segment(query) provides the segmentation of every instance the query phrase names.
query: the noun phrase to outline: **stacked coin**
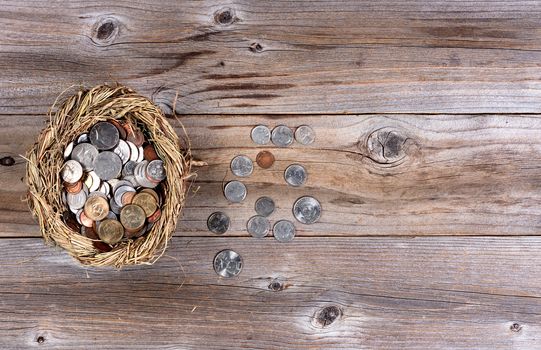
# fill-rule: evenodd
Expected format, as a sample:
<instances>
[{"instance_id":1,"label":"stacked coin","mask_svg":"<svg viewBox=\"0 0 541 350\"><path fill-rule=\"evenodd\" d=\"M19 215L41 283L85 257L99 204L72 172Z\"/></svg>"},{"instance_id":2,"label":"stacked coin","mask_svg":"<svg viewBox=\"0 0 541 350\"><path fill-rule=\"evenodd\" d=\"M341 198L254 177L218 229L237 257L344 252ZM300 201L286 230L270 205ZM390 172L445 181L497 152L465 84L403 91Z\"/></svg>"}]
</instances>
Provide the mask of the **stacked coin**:
<instances>
[{"instance_id":1,"label":"stacked coin","mask_svg":"<svg viewBox=\"0 0 541 350\"><path fill-rule=\"evenodd\" d=\"M136 126L126 121L122 123L115 119L94 124L88 133L81 134L67 146L64 152L65 161L61 170L64 189L63 200L72 214L64 216L64 220L69 227L94 240L94 246L100 250L110 250L111 246L125 239L131 239L145 235L161 215L162 189L161 183L165 180L166 174L163 161L158 156L153 146L145 137L143 131Z\"/></svg>"}]
</instances>

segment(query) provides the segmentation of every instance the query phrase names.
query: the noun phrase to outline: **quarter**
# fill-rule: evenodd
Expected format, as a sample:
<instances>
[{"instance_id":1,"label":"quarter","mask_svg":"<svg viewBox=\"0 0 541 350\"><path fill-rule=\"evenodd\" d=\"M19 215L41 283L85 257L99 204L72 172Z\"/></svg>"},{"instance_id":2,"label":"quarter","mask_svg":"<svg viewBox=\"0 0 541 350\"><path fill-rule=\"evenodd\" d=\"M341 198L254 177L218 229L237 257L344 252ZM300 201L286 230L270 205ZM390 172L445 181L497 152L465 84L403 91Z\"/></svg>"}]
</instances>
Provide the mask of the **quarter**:
<instances>
[{"instance_id":1,"label":"quarter","mask_svg":"<svg viewBox=\"0 0 541 350\"><path fill-rule=\"evenodd\" d=\"M122 161L118 155L112 152L108 151L104 151L99 153L94 162L94 170L100 179L104 180L108 180L116 178L120 175L122 168ZM119 132L112 126L117 133Z\"/></svg>"},{"instance_id":2,"label":"quarter","mask_svg":"<svg viewBox=\"0 0 541 350\"><path fill-rule=\"evenodd\" d=\"M247 193L247 191L246 187L242 182L234 180L227 183L224 188L224 194L226 198L227 199L231 202L235 203L239 203L243 201L246 197Z\"/></svg>"},{"instance_id":3,"label":"quarter","mask_svg":"<svg viewBox=\"0 0 541 350\"><path fill-rule=\"evenodd\" d=\"M252 174L253 170L253 164L249 157L248 157L244 155L240 155L233 158L230 164L230 167L234 175L241 177L246 177Z\"/></svg>"},{"instance_id":4,"label":"quarter","mask_svg":"<svg viewBox=\"0 0 541 350\"><path fill-rule=\"evenodd\" d=\"M96 147L89 143L81 143L76 145L73 150L71 154L71 159L72 159L78 162L82 165L84 171L89 171L93 170L94 160L98 156L98 151Z\"/></svg>"},{"instance_id":5,"label":"quarter","mask_svg":"<svg viewBox=\"0 0 541 350\"><path fill-rule=\"evenodd\" d=\"M159 182L165 179L166 178L166 174L163 162L162 160L153 160L148 163L148 165L146 169L146 174L148 179L153 182Z\"/></svg>"},{"instance_id":6,"label":"quarter","mask_svg":"<svg viewBox=\"0 0 541 350\"><path fill-rule=\"evenodd\" d=\"M294 225L291 221L285 220L280 220L274 224L273 230L273 234L276 240L280 242L288 242L293 240L295 236L295 229Z\"/></svg>"},{"instance_id":7,"label":"quarter","mask_svg":"<svg viewBox=\"0 0 541 350\"><path fill-rule=\"evenodd\" d=\"M253 237L258 238L262 238L266 236L270 230L270 223L268 219L263 216L257 215L250 218L247 223L247 230Z\"/></svg>"},{"instance_id":8,"label":"quarter","mask_svg":"<svg viewBox=\"0 0 541 350\"><path fill-rule=\"evenodd\" d=\"M224 234L229 229L230 225L230 219L225 213L221 212L214 212L208 217L207 222L207 226L209 230L210 231L216 234Z\"/></svg>"},{"instance_id":9,"label":"quarter","mask_svg":"<svg viewBox=\"0 0 541 350\"><path fill-rule=\"evenodd\" d=\"M286 147L292 144L294 139L293 132L290 128L284 125L279 125L274 128L271 135L272 142L277 146L282 147Z\"/></svg>"},{"instance_id":10,"label":"quarter","mask_svg":"<svg viewBox=\"0 0 541 350\"><path fill-rule=\"evenodd\" d=\"M61 176L64 181L68 183L74 183L80 180L83 174L83 169L81 165L81 164L74 160L69 160L64 163L64 164L61 171Z\"/></svg>"},{"instance_id":11,"label":"quarter","mask_svg":"<svg viewBox=\"0 0 541 350\"><path fill-rule=\"evenodd\" d=\"M89 135L90 142L100 151L105 150L110 150L117 146L119 139L119 132L116 127L112 124L108 122L99 122L93 126L90 130Z\"/></svg>"},{"instance_id":12,"label":"quarter","mask_svg":"<svg viewBox=\"0 0 541 350\"><path fill-rule=\"evenodd\" d=\"M294 217L300 222L306 224L312 224L318 221L321 215L322 210L321 205L319 201L313 197L309 196L305 196L300 198L294 203L293 210Z\"/></svg>"},{"instance_id":13,"label":"quarter","mask_svg":"<svg viewBox=\"0 0 541 350\"><path fill-rule=\"evenodd\" d=\"M290 185L296 187L302 186L306 181L307 177L307 173L305 168L301 165L297 164L292 164L285 169L284 175L285 181Z\"/></svg>"},{"instance_id":14,"label":"quarter","mask_svg":"<svg viewBox=\"0 0 541 350\"><path fill-rule=\"evenodd\" d=\"M243 259L239 254L232 250L227 249L219 252L215 257L213 262L215 272L219 275L223 277L228 278L236 276L242 271L243 263Z\"/></svg>"}]
</instances>

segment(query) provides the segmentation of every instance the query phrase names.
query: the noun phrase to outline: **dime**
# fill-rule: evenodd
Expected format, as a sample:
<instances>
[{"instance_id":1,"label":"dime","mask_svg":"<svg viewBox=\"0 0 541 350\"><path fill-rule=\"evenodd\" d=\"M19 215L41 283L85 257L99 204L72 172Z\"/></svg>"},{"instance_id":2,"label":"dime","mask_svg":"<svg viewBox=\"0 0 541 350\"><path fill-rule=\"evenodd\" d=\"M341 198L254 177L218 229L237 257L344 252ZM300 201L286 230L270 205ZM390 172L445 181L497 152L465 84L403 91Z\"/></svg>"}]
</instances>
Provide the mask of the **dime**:
<instances>
[{"instance_id":1,"label":"dime","mask_svg":"<svg viewBox=\"0 0 541 350\"><path fill-rule=\"evenodd\" d=\"M135 161L129 160L124 165L122 171L122 176L127 176L134 175L134 170L137 164Z\"/></svg>"},{"instance_id":2,"label":"dime","mask_svg":"<svg viewBox=\"0 0 541 350\"><path fill-rule=\"evenodd\" d=\"M122 161L119 156L112 152L108 151L103 152L99 153L94 162L94 170L101 180L108 180L116 178L120 175L122 168Z\"/></svg>"},{"instance_id":3,"label":"dime","mask_svg":"<svg viewBox=\"0 0 541 350\"><path fill-rule=\"evenodd\" d=\"M263 125L257 125L252 129L251 133L251 137L254 143L262 145L267 144L270 142L271 133L268 127Z\"/></svg>"},{"instance_id":4,"label":"dime","mask_svg":"<svg viewBox=\"0 0 541 350\"><path fill-rule=\"evenodd\" d=\"M146 217L150 217L153 213L154 214L157 209L157 203L152 195L148 193L142 193L144 192L136 194L133 198L133 202L132 203L140 206L144 210Z\"/></svg>"},{"instance_id":5,"label":"dime","mask_svg":"<svg viewBox=\"0 0 541 350\"><path fill-rule=\"evenodd\" d=\"M255 209L256 213L262 216L267 217L271 215L274 212L275 208L275 204L273 200L269 197L261 197L255 201Z\"/></svg>"},{"instance_id":6,"label":"dime","mask_svg":"<svg viewBox=\"0 0 541 350\"><path fill-rule=\"evenodd\" d=\"M70 142L67 146L64 151L63 157L65 160L69 158L73 150L74 146L74 142Z\"/></svg>"},{"instance_id":7,"label":"dime","mask_svg":"<svg viewBox=\"0 0 541 350\"><path fill-rule=\"evenodd\" d=\"M320 202L316 199L310 196L305 196L298 199L294 204L293 209L293 213L296 219L300 222L306 224L312 224L318 221L321 215L322 210Z\"/></svg>"},{"instance_id":8,"label":"dime","mask_svg":"<svg viewBox=\"0 0 541 350\"><path fill-rule=\"evenodd\" d=\"M239 181L234 180L227 183L224 188L224 194L227 199L232 202L237 203L241 202L246 198L247 192L246 186L243 183Z\"/></svg>"},{"instance_id":9,"label":"dime","mask_svg":"<svg viewBox=\"0 0 541 350\"><path fill-rule=\"evenodd\" d=\"M106 217L106 219L112 219L116 220L118 219L116 214L114 212L110 211L109 211Z\"/></svg>"},{"instance_id":10,"label":"dime","mask_svg":"<svg viewBox=\"0 0 541 350\"><path fill-rule=\"evenodd\" d=\"M120 215L120 221L126 230L132 231L136 231L141 229L145 223L146 216L144 210L140 206L133 204L128 204L122 208Z\"/></svg>"},{"instance_id":11,"label":"dime","mask_svg":"<svg viewBox=\"0 0 541 350\"><path fill-rule=\"evenodd\" d=\"M140 162L144 160L144 150L142 146L138 146L138 157L136 161L136 162Z\"/></svg>"},{"instance_id":12,"label":"dime","mask_svg":"<svg viewBox=\"0 0 541 350\"><path fill-rule=\"evenodd\" d=\"M233 158L230 164L231 169L234 175L241 177L246 177L252 174L253 170L253 164L251 160L247 156L243 155L240 155Z\"/></svg>"},{"instance_id":13,"label":"dime","mask_svg":"<svg viewBox=\"0 0 541 350\"><path fill-rule=\"evenodd\" d=\"M139 151L137 146L131 142L130 141L126 141L130 149L130 160L136 163L139 157Z\"/></svg>"},{"instance_id":14,"label":"dime","mask_svg":"<svg viewBox=\"0 0 541 350\"><path fill-rule=\"evenodd\" d=\"M110 244L114 244L119 242L123 237L124 233L124 229L119 221L110 219L106 219L101 222L98 228L98 235L103 242Z\"/></svg>"},{"instance_id":15,"label":"dime","mask_svg":"<svg viewBox=\"0 0 541 350\"><path fill-rule=\"evenodd\" d=\"M69 160L64 163L64 164L61 171L61 176L64 181L70 183L74 183L81 179L81 178L83 174L83 170L81 164L74 160Z\"/></svg>"},{"instance_id":16,"label":"dime","mask_svg":"<svg viewBox=\"0 0 541 350\"><path fill-rule=\"evenodd\" d=\"M147 167L146 170L146 174L148 179L153 182L159 182L165 179L166 178L166 174L164 166L162 160L154 160L149 162Z\"/></svg>"},{"instance_id":17,"label":"dime","mask_svg":"<svg viewBox=\"0 0 541 350\"><path fill-rule=\"evenodd\" d=\"M130 159L131 157L131 153L130 146L124 140L120 139L117 146L113 149L113 152L119 156L122 161L123 164L127 163Z\"/></svg>"},{"instance_id":18,"label":"dime","mask_svg":"<svg viewBox=\"0 0 541 350\"><path fill-rule=\"evenodd\" d=\"M267 151L260 151L256 157L256 162L261 168L266 169L271 168L275 161L275 159L274 155L271 152Z\"/></svg>"},{"instance_id":19,"label":"dime","mask_svg":"<svg viewBox=\"0 0 541 350\"><path fill-rule=\"evenodd\" d=\"M96 191L100 188L101 184L101 181L95 171L90 171L89 173L88 171L88 176L92 179L91 182L91 186L86 185L88 187L90 192L92 192Z\"/></svg>"},{"instance_id":20,"label":"dime","mask_svg":"<svg viewBox=\"0 0 541 350\"><path fill-rule=\"evenodd\" d=\"M247 230L253 237L258 238L262 238L266 236L270 230L270 223L268 219L263 216L257 215L250 218L247 223Z\"/></svg>"},{"instance_id":21,"label":"dime","mask_svg":"<svg viewBox=\"0 0 541 350\"><path fill-rule=\"evenodd\" d=\"M282 147L286 147L292 144L293 140L293 134L292 130L288 127L284 125L279 125L274 128L271 135L272 142L277 146Z\"/></svg>"},{"instance_id":22,"label":"dime","mask_svg":"<svg viewBox=\"0 0 541 350\"><path fill-rule=\"evenodd\" d=\"M109 210L109 206L107 200L103 197L101 197L99 192L93 192L99 195L89 195L89 196L84 206L84 213L87 217L93 221L100 221L104 219L108 214Z\"/></svg>"},{"instance_id":23,"label":"dime","mask_svg":"<svg viewBox=\"0 0 541 350\"><path fill-rule=\"evenodd\" d=\"M223 250L216 255L214 259L213 265L216 273L221 276L227 278L237 276L241 272L243 265L243 261L241 256L237 253L231 250Z\"/></svg>"},{"instance_id":24,"label":"dime","mask_svg":"<svg viewBox=\"0 0 541 350\"><path fill-rule=\"evenodd\" d=\"M119 140L119 132L116 127L112 124L108 122L99 122L93 126L90 130L89 135L90 141L99 151L106 150L110 150L114 148L118 144Z\"/></svg>"},{"instance_id":25,"label":"dime","mask_svg":"<svg viewBox=\"0 0 541 350\"><path fill-rule=\"evenodd\" d=\"M144 147L144 152L143 150L144 155L144 159L150 161L159 159L159 158L157 154L153 145L149 144L148 145Z\"/></svg>"},{"instance_id":26,"label":"dime","mask_svg":"<svg viewBox=\"0 0 541 350\"><path fill-rule=\"evenodd\" d=\"M292 240L295 236L295 229L294 225L291 221L285 220L280 220L274 224L273 230L274 238L280 242L288 242Z\"/></svg>"},{"instance_id":27,"label":"dime","mask_svg":"<svg viewBox=\"0 0 541 350\"><path fill-rule=\"evenodd\" d=\"M208 217L207 224L208 230L216 234L223 234L229 229L230 225L230 219L225 213L221 212L214 212Z\"/></svg>"},{"instance_id":28,"label":"dime","mask_svg":"<svg viewBox=\"0 0 541 350\"><path fill-rule=\"evenodd\" d=\"M89 171L93 170L94 161L98 154L98 149L91 144L87 143L81 143L74 147L70 158L78 162L82 165L84 171Z\"/></svg>"},{"instance_id":29,"label":"dime","mask_svg":"<svg viewBox=\"0 0 541 350\"><path fill-rule=\"evenodd\" d=\"M296 187L298 187L302 185L306 182L307 177L307 173L304 167L298 164L293 164L289 166L285 169L284 175L285 181L290 185Z\"/></svg>"},{"instance_id":30,"label":"dime","mask_svg":"<svg viewBox=\"0 0 541 350\"><path fill-rule=\"evenodd\" d=\"M313 129L309 126L305 125L300 125L295 131L295 138L297 142L304 145L308 145L314 142L315 138L315 133Z\"/></svg>"}]
</instances>

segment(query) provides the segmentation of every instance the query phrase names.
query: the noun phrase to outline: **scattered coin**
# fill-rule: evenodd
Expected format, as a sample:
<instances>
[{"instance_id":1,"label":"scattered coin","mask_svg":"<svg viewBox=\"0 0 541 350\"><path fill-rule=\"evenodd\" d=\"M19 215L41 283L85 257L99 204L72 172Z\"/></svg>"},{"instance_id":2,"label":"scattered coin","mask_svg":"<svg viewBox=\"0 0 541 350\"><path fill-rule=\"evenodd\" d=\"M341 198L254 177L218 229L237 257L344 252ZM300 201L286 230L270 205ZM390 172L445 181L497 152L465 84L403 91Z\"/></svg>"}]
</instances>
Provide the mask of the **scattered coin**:
<instances>
[{"instance_id":1,"label":"scattered coin","mask_svg":"<svg viewBox=\"0 0 541 350\"><path fill-rule=\"evenodd\" d=\"M289 166L285 169L284 175L285 181L290 185L296 187L298 187L302 185L306 182L307 177L307 173L305 169L302 165L297 164L293 164Z\"/></svg>"},{"instance_id":2,"label":"scattered coin","mask_svg":"<svg viewBox=\"0 0 541 350\"><path fill-rule=\"evenodd\" d=\"M225 213L221 212L213 212L209 217L207 221L207 226L209 230L210 231L216 234L224 234L229 229L230 225L230 219Z\"/></svg>"},{"instance_id":3,"label":"scattered coin","mask_svg":"<svg viewBox=\"0 0 541 350\"><path fill-rule=\"evenodd\" d=\"M241 202L246 198L247 192L246 186L243 183L239 181L234 180L227 183L224 188L224 194L227 199L232 202L237 203Z\"/></svg>"},{"instance_id":4,"label":"scattered coin","mask_svg":"<svg viewBox=\"0 0 541 350\"><path fill-rule=\"evenodd\" d=\"M131 125L124 125L127 127L125 128L127 133L126 140L131 142L135 144L135 145L139 147L143 145L144 141L144 134L137 128Z\"/></svg>"},{"instance_id":5,"label":"scattered coin","mask_svg":"<svg viewBox=\"0 0 541 350\"><path fill-rule=\"evenodd\" d=\"M257 215L250 218L247 223L247 230L253 237L258 238L262 238L266 236L270 230L270 224L269 220L265 217L260 215Z\"/></svg>"},{"instance_id":6,"label":"scattered coin","mask_svg":"<svg viewBox=\"0 0 541 350\"><path fill-rule=\"evenodd\" d=\"M256 157L256 162L261 168L266 169L271 168L275 161L275 159L274 155L271 152L267 151L260 151Z\"/></svg>"},{"instance_id":7,"label":"scattered coin","mask_svg":"<svg viewBox=\"0 0 541 350\"><path fill-rule=\"evenodd\" d=\"M155 213L148 217L147 221L150 223L155 223L161 216L161 210L158 208Z\"/></svg>"},{"instance_id":8,"label":"scattered coin","mask_svg":"<svg viewBox=\"0 0 541 350\"><path fill-rule=\"evenodd\" d=\"M292 241L295 236L295 229L294 225L291 221L285 220L280 220L274 224L273 230L273 234L276 240L280 242L287 242Z\"/></svg>"},{"instance_id":9,"label":"scattered coin","mask_svg":"<svg viewBox=\"0 0 541 350\"><path fill-rule=\"evenodd\" d=\"M318 221L321 215L322 208L320 202L316 199L310 196L305 196L298 199L294 204L293 209L293 213L296 219L300 222L306 224L312 224Z\"/></svg>"},{"instance_id":10,"label":"scattered coin","mask_svg":"<svg viewBox=\"0 0 541 350\"><path fill-rule=\"evenodd\" d=\"M269 143L271 135L269 128L263 125L257 125L252 129L251 133L251 137L253 141L257 144L264 145Z\"/></svg>"},{"instance_id":11,"label":"scattered coin","mask_svg":"<svg viewBox=\"0 0 541 350\"><path fill-rule=\"evenodd\" d=\"M101 240L106 243L111 244L115 244L119 242L123 238L124 232L124 228L119 221L110 219L106 219L101 222L98 228L98 235Z\"/></svg>"},{"instance_id":12,"label":"scattered coin","mask_svg":"<svg viewBox=\"0 0 541 350\"><path fill-rule=\"evenodd\" d=\"M295 140L301 144L306 145L312 144L315 140L315 133L313 129L309 126L305 125L298 126L295 132Z\"/></svg>"},{"instance_id":13,"label":"scattered coin","mask_svg":"<svg viewBox=\"0 0 541 350\"><path fill-rule=\"evenodd\" d=\"M89 171L93 170L94 165L94 161L98 154L98 149L89 143L81 143L73 148L71 155L71 159L72 159L80 163L84 171Z\"/></svg>"},{"instance_id":14,"label":"scattered coin","mask_svg":"<svg viewBox=\"0 0 541 350\"><path fill-rule=\"evenodd\" d=\"M243 266L243 262L242 258L239 254L232 250L227 249L220 252L215 256L214 261L214 268L216 273L221 276L227 278L233 277L238 275L241 271Z\"/></svg>"},{"instance_id":15,"label":"scattered coin","mask_svg":"<svg viewBox=\"0 0 541 350\"><path fill-rule=\"evenodd\" d=\"M273 200L269 197L264 196L257 199L255 203L255 209L256 213L262 216L267 217L271 215L274 212L275 208L275 204Z\"/></svg>"},{"instance_id":16,"label":"scattered coin","mask_svg":"<svg viewBox=\"0 0 541 350\"><path fill-rule=\"evenodd\" d=\"M274 128L272 132L271 138L273 143L277 146L282 147L286 147L292 144L294 137L293 139L293 134L292 130L288 127L284 125L279 125Z\"/></svg>"},{"instance_id":17,"label":"scattered coin","mask_svg":"<svg viewBox=\"0 0 541 350\"><path fill-rule=\"evenodd\" d=\"M112 152L108 151L104 151L99 153L94 162L94 170L101 180L108 180L116 178L120 175L122 168L122 161L118 155ZM115 131L118 132L115 127Z\"/></svg>"},{"instance_id":18,"label":"scattered coin","mask_svg":"<svg viewBox=\"0 0 541 350\"><path fill-rule=\"evenodd\" d=\"M110 150L117 146L119 139L119 132L116 127L112 124L108 122L99 122L93 126L90 130L89 135L90 142L100 151L105 150Z\"/></svg>"},{"instance_id":19,"label":"scattered coin","mask_svg":"<svg viewBox=\"0 0 541 350\"><path fill-rule=\"evenodd\" d=\"M233 158L230 164L231 169L234 175L241 177L246 177L252 174L253 170L253 164L249 157L248 157L244 155L240 155Z\"/></svg>"},{"instance_id":20,"label":"scattered coin","mask_svg":"<svg viewBox=\"0 0 541 350\"><path fill-rule=\"evenodd\" d=\"M85 203L83 212L87 217L93 221L100 221L104 219L108 215L109 209L109 205L106 198L104 198L98 195L93 196L89 195L89 196ZM98 191L93 193L99 193Z\"/></svg>"},{"instance_id":21,"label":"scattered coin","mask_svg":"<svg viewBox=\"0 0 541 350\"><path fill-rule=\"evenodd\" d=\"M81 164L74 160L69 160L65 162L61 171L61 175L63 180L68 183L74 183L80 180L83 174L83 170Z\"/></svg>"}]
</instances>

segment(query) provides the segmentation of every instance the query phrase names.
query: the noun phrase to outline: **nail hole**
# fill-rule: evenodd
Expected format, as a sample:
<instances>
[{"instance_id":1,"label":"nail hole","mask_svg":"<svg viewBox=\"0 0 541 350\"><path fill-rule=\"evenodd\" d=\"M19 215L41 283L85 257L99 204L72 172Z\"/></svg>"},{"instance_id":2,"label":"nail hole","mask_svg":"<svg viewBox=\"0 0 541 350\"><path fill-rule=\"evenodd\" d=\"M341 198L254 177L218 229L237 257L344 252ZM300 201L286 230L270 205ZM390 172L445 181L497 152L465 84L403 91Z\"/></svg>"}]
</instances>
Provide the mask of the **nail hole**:
<instances>
[{"instance_id":1,"label":"nail hole","mask_svg":"<svg viewBox=\"0 0 541 350\"><path fill-rule=\"evenodd\" d=\"M276 291L280 291L284 289L284 288L283 284L278 281L275 280L271 282L268 287L269 289L276 292Z\"/></svg>"},{"instance_id":2,"label":"nail hole","mask_svg":"<svg viewBox=\"0 0 541 350\"><path fill-rule=\"evenodd\" d=\"M342 315L342 310L337 306L331 305L333 306L328 306L322 309L314 315L313 324L318 327L323 328L329 326L338 320Z\"/></svg>"},{"instance_id":3,"label":"nail hole","mask_svg":"<svg viewBox=\"0 0 541 350\"><path fill-rule=\"evenodd\" d=\"M223 67L224 65L225 67L225 63L222 61L220 61L219 65Z\"/></svg>"},{"instance_id":4,"label":"nail hole","mask_svg":"<svg viewBox=\"0 0 541 350\"><path fill-rule=\"evenodd\" d=\"M257 43L252 43L249 48L251 52L258 53L263 51L263 48L261 44Z\"/></svg>"},{"instance_id":5,"label":"nail hole","mask_svg":"<svg viewBox=\"0 0 541 350\"><path fill-rule=\"evenodd\" d=\"M517 323L514 323L510 326L510 330L513 332L520 332L522 328L522 326L521 325Z\"/></svg>"},{"instance_id":6,"label":"nail hole","mask_svg":"<svg viewBox=\"0 0 541 350\"><path fill-rule=\"evenodd\" d=\"M15 164L15 160L14 158L10 156L5 156L7 157L0 158L0 165L5 166L13 166Z\"/></svg>"},{"instance_id":7,"label":"nail hole","mask_svg":"<svg viewBox=\"0 0 541 350\"><path fill-rule=\"evenodd\" d=\"M235 14L233 10L229 8L225 8L225 9L220 10L215 13L214 18L215 22L222 25L229 25L235 22L237 18L236 19Z\"/></svg>"},{"instance_id":8,"label":"nail hole","mask_svg":"<svg viewBox=\"0 0 541 350\"><path fill-rule=\"evenodd\" d=\"M43 344L45 342L45 338L43 336L39 336L36 340L39 344Z\"/></svg>"}]
</instances>

